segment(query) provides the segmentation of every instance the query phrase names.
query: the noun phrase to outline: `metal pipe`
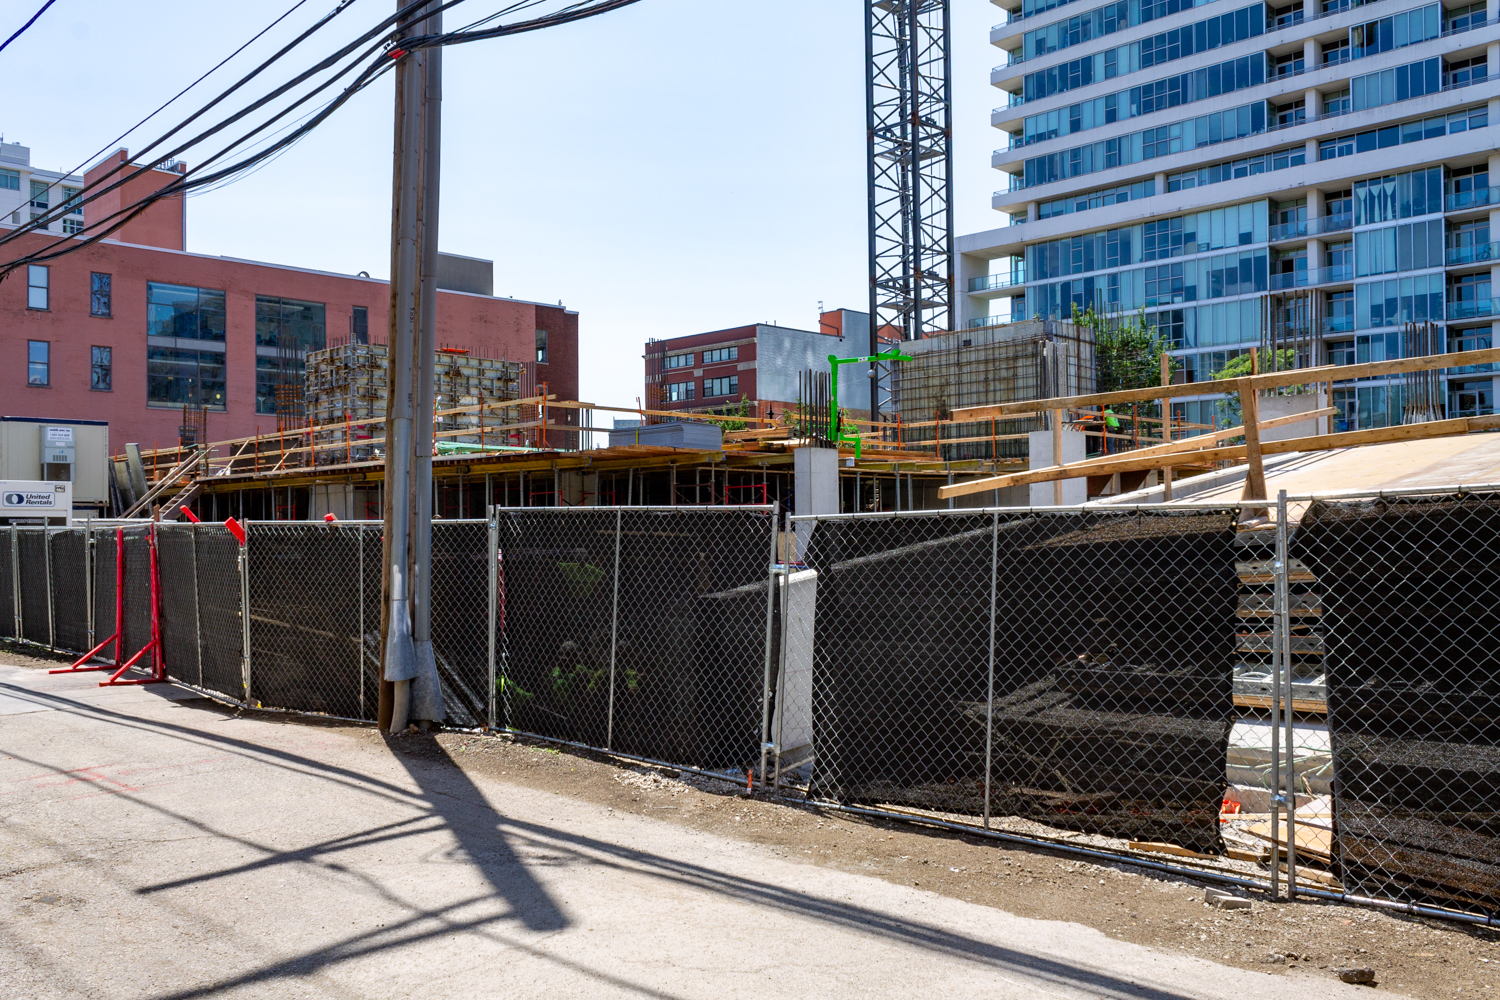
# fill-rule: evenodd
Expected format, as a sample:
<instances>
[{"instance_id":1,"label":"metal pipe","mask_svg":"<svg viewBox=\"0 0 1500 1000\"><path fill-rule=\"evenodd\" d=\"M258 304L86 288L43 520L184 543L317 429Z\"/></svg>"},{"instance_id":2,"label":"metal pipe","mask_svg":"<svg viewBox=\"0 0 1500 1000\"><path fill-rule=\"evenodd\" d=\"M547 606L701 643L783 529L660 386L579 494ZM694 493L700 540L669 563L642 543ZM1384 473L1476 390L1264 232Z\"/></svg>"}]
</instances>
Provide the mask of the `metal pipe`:
<instances>
[{"instance_id":1,"label":"metal pipe","mask_svg":"<svg viewBox=\"0 0 1500 1000\"><path fill-rule=\"evenodd\" d=\"M1275 576L1275 585L1278 591L1275 603L1280 611L1273 621L1280 650L1280 671L1275 677L1275 683L1283 685L1282 705L1285 724L1286 769L1285 800L1287 831L1287 881L1288 899L1294 901L1297 893L1296 818L1296 790L1294 738L1294 716L1289 619L1290 615L1287 506L1286 490L1281 490L1278 496L1278 519L1276 531L1276 555L1279 571Z\"/></svg>"},{"instance_id":2,"label":"metal pipe","mask_svg":"<svg viewBox=\"0 0 1500 1000\"><path fill-rule=\"evenodd\" d=\"M764 665L762 701L762 729L760 763L760 778L763 789L766 782L767 756L770 745L770 726L771 676L773 646L772 639L774 616L774 600L777 583L777 533L779 526L778 512L773 505L770 521L770 542L767 572L768 591L766 607ZM785 621L783 620L782 638L785 643Z\"/></svg>"},{"instance_id":3,"label":"metal pipe","mask_svg":"<svg viewBox=\"0 0 1500 1000\"><path fill-rule=\"evenodd\" d=\"M413 402L412 531L412 636L416 673L409 703L413 718L440 723L446 714L431 640L431 600L433 495L432 455L434 435L437 278L439 235L442 47L436 46L423 52L423 143L421 169L422 186L419 216L421 266L414 362L416 395ZM424 30L427 35L441 34L442 15L438 1L429 4Z\"/></svg>"},{"instance_id":4,"label":"metal pipe","mask_svg":"<svg viewBox=\"0 0 1500 1000\"><path fill-rule=\"evenodd\" d=\"M616 671L619 604L620 558L623 508L617 508L616 515L611 626L608 707L607 716L606 749L612 748Z\"/></svg>"},{"instance_id":5,"label":"metal pipe","mask_svg":"<svg viewBox=\"0 0 1500 1000\"><path fill-rule=\"evenodd\" d=\"M998 592L998 537L999 515L995 512L992 516L992 564L989 626L986 728L983 822L986 829L990 827L990 812L991 800L995 656L996 644L995 629L997 614Z\"/></svg>"}]
</instances>

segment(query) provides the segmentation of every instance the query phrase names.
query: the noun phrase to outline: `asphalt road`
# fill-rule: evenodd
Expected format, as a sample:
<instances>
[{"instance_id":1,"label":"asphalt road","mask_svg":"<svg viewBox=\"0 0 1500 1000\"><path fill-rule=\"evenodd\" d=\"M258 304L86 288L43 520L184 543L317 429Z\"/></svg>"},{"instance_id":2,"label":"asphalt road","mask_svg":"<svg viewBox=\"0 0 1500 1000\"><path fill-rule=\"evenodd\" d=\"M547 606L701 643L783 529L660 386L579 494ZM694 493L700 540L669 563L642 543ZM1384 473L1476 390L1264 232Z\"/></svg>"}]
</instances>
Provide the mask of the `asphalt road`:
<instances>
[{"instance_id":1,"label":"asphalt road","mask_svg":"<svg viewBox=\"0 0 1500 1000\"><path fill-rule=\"evenodd\" d=\"M779 997L1196 998L1305 1000L1361 996L1361 987L1257 973L1117 940L1068 920L1065 904L1052 920L1029 919L911 887L780 857L767 848L468 773L455 763L420 760L329 726L227 715L176 687L98 689L98 675L53 676L0 660L0 995L6 998L369 997Z\"/></svg>"}]
</instances>

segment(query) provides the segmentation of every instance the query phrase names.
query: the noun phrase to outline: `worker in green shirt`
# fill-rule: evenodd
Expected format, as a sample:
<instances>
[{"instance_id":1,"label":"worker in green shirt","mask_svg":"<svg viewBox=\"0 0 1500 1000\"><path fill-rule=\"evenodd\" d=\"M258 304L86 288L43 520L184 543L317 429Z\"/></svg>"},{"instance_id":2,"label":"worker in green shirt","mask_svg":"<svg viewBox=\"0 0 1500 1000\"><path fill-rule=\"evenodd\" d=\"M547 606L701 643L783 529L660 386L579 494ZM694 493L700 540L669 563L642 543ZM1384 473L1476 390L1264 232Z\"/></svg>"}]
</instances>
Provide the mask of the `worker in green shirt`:
<instances>
[{"instance_id":1,"label":"worker in green shirt","mask_svg":"<svg viewBox=\"0 0 1500 1000\"><path fill-rule=\"evenodd\" d=\"M1105 432L1103 449L1104 453L1108 454L1115 450L1112 446L1108 435L1118 433L1120 426L1120 421L1110 406L1106 406L1104 410L1105 422Z\"/></svg>"}]
</instances>

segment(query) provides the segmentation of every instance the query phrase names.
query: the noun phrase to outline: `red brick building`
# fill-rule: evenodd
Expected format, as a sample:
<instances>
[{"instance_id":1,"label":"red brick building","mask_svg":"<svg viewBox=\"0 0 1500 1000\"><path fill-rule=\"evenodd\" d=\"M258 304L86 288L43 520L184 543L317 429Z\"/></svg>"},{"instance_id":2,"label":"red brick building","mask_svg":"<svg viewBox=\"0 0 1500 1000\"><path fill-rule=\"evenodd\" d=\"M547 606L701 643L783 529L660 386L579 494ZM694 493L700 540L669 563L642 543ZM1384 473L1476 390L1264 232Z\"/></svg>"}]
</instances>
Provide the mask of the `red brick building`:
<instances>
[{"instance_id":1,"label":"red brick building","mask_svg":"<svg viewBox=\"0 0 1500 1000\"><path fill-rule=\"evenodd\" d=\"M208 406L208 440L223 440L275 429L273 369L287 346L308 351L351 339L385 342L390 292L385 280L184 252L182 200L159 203L116 235L154 243L106 240L38 267L20 268L0 284L0 408L7 416L108 420L112 453L135 441L144 448L177 444L183 404ZM534 380L560 399L578 398L578 313L559 306L502 298L470 291L441 291L437 309L439 343L492 357L535 363ZM12 260L59 238L59 234L25 236L5 246L0 260ZM85 214L108 213L115 209L90 203ZM0 233L17 227L0 224Z\"/></svg>"}]
</instances>

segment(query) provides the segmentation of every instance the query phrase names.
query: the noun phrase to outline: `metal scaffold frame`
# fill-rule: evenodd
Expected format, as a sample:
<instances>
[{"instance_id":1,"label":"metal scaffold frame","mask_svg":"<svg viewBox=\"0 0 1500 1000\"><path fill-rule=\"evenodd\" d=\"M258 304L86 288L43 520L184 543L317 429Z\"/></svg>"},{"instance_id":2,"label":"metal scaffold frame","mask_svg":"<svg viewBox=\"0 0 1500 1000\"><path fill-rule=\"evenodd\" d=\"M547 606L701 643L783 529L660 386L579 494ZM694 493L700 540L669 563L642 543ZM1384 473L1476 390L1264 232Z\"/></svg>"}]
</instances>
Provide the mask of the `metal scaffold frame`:
<instances>
[{"instance_id":1,"label":"metal scaffold frame","mask_svg":"<svg viewBox=\"0 0 1500 1000\"><path fill-rule=\"evenodd\" d=\"M951 75L948 0L866 0L866 36L870 291L870 356L880 353L883 336L910 340L951 329L954 321L954 275L951 128ZM891 393L885 364L871 366L872 419L876 419Z\"/></svg>"}]
</instances>

